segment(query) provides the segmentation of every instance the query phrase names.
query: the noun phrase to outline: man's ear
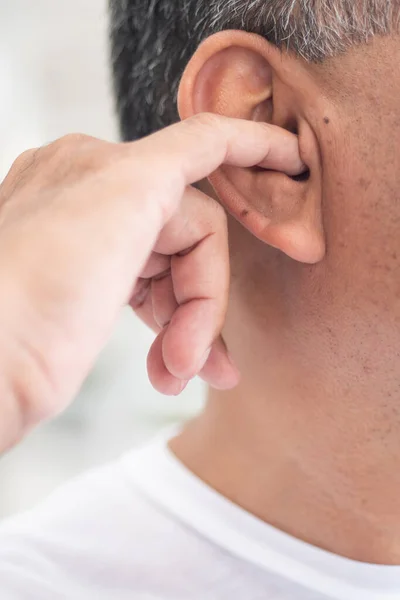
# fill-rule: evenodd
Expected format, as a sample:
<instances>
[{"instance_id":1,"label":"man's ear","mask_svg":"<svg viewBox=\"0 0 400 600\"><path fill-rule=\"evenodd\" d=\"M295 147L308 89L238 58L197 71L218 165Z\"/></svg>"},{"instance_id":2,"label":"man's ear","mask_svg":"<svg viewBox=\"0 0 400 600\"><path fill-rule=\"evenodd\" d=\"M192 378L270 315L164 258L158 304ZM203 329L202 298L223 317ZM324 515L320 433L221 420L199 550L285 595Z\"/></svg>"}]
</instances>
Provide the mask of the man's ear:
<instances>
[{"instance_id":1,"label":"man's ear","mask_svg":"<svg viewBox=\"0 0 400 600\"><path fill-rule=\"evenodd\" d=\"M293 132L297 132L296 108L290 100L291 94L285 94L280 71L285 68L280 51L259 36L240 31L225 31L211 36L198 49L185 70L178 94L179 115L184 119L201 112L209 112L237 118L269 123L283 127ZM325 256L325 246L321 212L321 188L319 174L314 177L312 169L301 178L291 178L285 174L256 168L243 169L223 166L209 178L219 199L232 215L261 240L279 249L295 260L306 263L316 263Z\"/></svg>"}]
</instances>

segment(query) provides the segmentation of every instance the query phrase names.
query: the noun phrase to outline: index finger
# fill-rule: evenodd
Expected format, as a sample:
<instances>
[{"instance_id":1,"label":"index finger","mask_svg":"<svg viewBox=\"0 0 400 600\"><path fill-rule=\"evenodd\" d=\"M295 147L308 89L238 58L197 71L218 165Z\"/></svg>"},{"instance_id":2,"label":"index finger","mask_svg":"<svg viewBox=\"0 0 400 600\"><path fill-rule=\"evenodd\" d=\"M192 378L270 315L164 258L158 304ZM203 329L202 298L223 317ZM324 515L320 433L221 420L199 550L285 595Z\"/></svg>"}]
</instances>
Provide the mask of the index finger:
<instances>
[{"instance_id":1,"label":"index finger","mask_svg":"<svg viewBox=\"0 0 400 600\"><path fill-rule=\"evenodd\" d=\"M203 113L164 129L139 143L146 144L149 139L158 144L151 144L151 148L154 164L160 164L168 158L168 167L175 173L179 172L183 177L185 186L190 185L208 176L223 164L245 167L259 166L266 169L280 171L292 176L298 175L304 172L306 167L300 156L298 137L285 129L269 124L225 117L209 113Z\"/></svg>"}]
</instances>

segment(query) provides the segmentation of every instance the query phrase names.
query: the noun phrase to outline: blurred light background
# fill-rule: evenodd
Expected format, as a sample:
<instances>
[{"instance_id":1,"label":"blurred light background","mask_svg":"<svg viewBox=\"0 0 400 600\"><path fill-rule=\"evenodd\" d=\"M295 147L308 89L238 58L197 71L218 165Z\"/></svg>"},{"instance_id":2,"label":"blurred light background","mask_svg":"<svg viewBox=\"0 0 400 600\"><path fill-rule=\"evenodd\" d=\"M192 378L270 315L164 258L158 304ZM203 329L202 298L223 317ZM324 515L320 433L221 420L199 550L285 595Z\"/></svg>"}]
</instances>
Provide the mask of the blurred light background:
<instances>
[{"instance_id":1,"label":"blurred light background","mask_svg":"<svg viewBox=\"0 0 400 600\"><path fill-rule=\"evenodd\" d=\"M108 60L106 0L0 0L0 179L4 177L16 156L26 149L47 143L69 132L80 132L110 140L117 140L117 129L114 114ZM201 406L202 386L195 381L180 399L163 398L151 389L145 369L146 354L154 336L127 309L121 317L110 345L101 356L97 366L84 386L80 396L66 414L57 420L41 427L15 449L0 459L0 518L30 507L62 482L90 467L110 460L152 435L160 428L189 417Z\"/></svg>"}]
</instances>

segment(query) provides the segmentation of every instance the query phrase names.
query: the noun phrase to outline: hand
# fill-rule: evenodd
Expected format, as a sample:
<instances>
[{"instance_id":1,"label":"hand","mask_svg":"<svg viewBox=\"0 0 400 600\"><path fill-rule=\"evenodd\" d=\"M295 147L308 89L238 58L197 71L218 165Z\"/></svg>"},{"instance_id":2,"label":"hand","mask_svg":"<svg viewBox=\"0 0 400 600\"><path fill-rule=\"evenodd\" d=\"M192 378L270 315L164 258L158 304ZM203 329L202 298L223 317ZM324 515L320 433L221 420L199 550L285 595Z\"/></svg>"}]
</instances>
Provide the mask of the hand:
<instances>
[{"instance_id":1,"label":"hand","mask_svg":"<svg viewBox=\"0 0 400 600\"><path fill-rule=\"evenodd\" d=\"M237 383L238 373L230 361L220 335L226 311L229 280L229 263L225 214L218 204L190 185L209 175L223 163L245 167L257 165L295 175L304 170L295 136L276 127L202 114L135 143L114 144L79 135L67 136L45 147L27 152L17 159L0 189L0 450L11 444L34 424L59 412L72 400L110 336L121 308L129 302L159 334L149 354L148 368L152 384L163 393L178 394L189 380L200 372L207 381L218 387L230 387Z\"/></svg>"}]
</instances>

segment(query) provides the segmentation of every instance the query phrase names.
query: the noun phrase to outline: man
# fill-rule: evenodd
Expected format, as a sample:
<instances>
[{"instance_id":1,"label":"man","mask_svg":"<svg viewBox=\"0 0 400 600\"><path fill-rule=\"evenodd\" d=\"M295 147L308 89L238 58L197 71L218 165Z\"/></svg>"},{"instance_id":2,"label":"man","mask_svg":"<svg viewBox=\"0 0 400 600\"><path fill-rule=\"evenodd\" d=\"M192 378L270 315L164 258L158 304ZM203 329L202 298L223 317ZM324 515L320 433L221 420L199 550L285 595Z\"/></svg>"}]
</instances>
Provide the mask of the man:
<instances>
[{"instance_id":1,"label":"man","mask_svg":"<svg viewBox=\"0 0 400 600\"><path fill-rule=\"evenodd\" d=\"M342 600L400 598L400 482L399 361L400 317L398 264L399 82L398 2L369 1L218 0L152 1L145 7L133 1L111 1L116 85L124 139L134 139L176 121L175 95L179 82L178 106L182 119L204 112L271 124L298 135L300 156L308 169L262 168L235 163L221 166L200 187L229 210L229 236L232 273L229 309L223 332L224 341L242 377L234 391L217 390L234 384L233 370L223 382L216 379L229 363L212 364L223 343L197 363L213 387L204 413L175 436L171 433L142 450L61 490L41 508L4 526L0 541L4 548L2 560L48 597L163 598ZM135 308L158 331L168 325L177 307L173 270L158 269L151 300L144 290ZM184 383L189 371L165 360L162 333L154 347L165 363L149 358L153 384L166 391L166 372Z\"/></svg>"}]
</instances>

